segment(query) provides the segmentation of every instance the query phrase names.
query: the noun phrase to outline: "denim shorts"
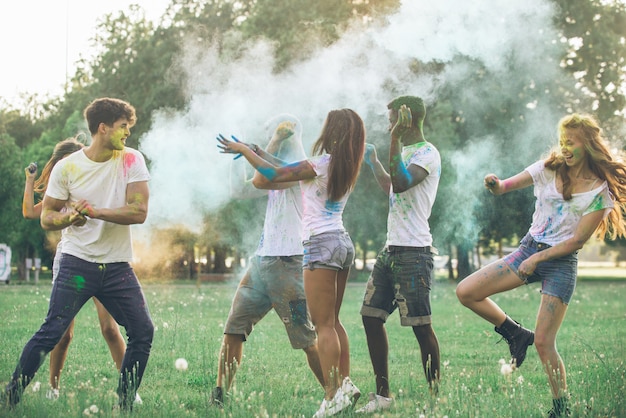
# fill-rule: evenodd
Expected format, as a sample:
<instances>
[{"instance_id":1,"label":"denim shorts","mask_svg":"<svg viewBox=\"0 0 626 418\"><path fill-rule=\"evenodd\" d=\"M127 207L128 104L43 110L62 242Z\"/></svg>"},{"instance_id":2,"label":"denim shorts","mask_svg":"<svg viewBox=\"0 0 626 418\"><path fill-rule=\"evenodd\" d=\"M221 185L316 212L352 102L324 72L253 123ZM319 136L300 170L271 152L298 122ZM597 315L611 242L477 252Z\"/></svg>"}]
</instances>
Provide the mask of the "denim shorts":
<instances>
[{"instance_id":1,"label":"denim shorts","mask_svg":"<svg viewBox=\"0 0 626 418\"><path fill-rule=\"evenodd\" d=\"M223 333L242 335L245 342L255 326L273 308L284 325L291 344L294 349L303 349L314 345L316 341L316 334L308 312L304 290L302 271L302 255L294 256L259 256L251 257L248 273L240 283L233 299L230 312Z\"/></svg>"},{"instance_id":2,"label":"denim shorts","mask_svg":"<svg viewBox=\"0 0 626 418\"><path fill-rule=\"evenodd\" d=\"M560 298L565 304L569 304L575 289L577 276L578 252L558 258L540 263L539 263L532 275L523 280L526 284L538 282L542 283L541 293ZM543 251L551 246L535 241L529 233L521 240L519 248L512 253L502 259L517 275L520 264L535 253Z\"/></svg>"},{"instance_id":3,"label":"denim shorts","mask_svg":"<svg viewBox=\"0 0 626 418\"><path fill-rule=\"evenodd\" d=\"M386 321L392 312L398 307L402 326L419 326L431 324L431 316L430 293L432 283L433 257L430 247L400 247L390 246L382 249L379 253L367 284L362 306L360 312L362 316L373 317Z\"/></svg>"},{"instance_id":4,"label":"denim shorts","mask_svg":"<svg viewBox=\"0 0 626 418\"><path fill-rule=\"evenodd\" d=\"M304 253L302 268L313 270L317 268L336 270L341 270L348 269L352 266L355 256L355 251L353 243L348 233L342 230L335 230L313 235L307 240L303 241Z\"/></svg>"}]
</instances>

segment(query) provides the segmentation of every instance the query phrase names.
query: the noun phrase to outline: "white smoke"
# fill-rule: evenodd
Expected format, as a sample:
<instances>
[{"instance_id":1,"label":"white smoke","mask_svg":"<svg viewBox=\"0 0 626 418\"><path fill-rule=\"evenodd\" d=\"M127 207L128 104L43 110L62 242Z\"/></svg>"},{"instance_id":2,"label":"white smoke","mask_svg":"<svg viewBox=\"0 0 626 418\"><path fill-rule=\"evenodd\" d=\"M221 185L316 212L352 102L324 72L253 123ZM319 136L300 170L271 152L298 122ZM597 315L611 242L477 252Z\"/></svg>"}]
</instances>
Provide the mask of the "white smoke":
<instances>
[{"instance_id":1,"label":"white smoke","mask_svg":"<svg viewBox=\"0 0 626 418\"><path fill-rule=\"evenodd\" d=\"M514 67L515 74L525 74L538 80L553 76L558 69L550 52L552 10L547 1L529 0L524 2L439 0L433 3L405 0L396 15L388 17L386 24L364 30L360 25L346 32L342 39L278 75L273 70L272 45L262 41L244 46L238 56L228 58L220 57L215 47L201 50L191 45L178 63L188 81L189 104L182 112L155 112L151 130L142 137L140 150L152 161L151 200L149 222L161 225L172 223L198 226L203 211L215 208L229 199L228 175L232 157L218 153L216 134L233 135L246 142L257 142L264 136L263 123L278 113L292 113L304 123L303 142L308 154L329 110L344 107L352 108L362 116L369 131L384 131L387 125L386 106L390 99L401 94L420 95L428 103L434 101L439 86L452 84L467 90L467 97L479 106L481 101L502 99L477 95L472 90L473 76L464 65L451 65L458 56L480 61L488 70L506 75ZM539 103L529 130L531 135L550 133L555 120L549 114L550 103ZM426 62L450 63L439 75L414 74L409 65L415 60ZM368 142L380 143L389 139L368 137ZM233 164L247 164L242 157Z\"/></svg>"}]
</instances>

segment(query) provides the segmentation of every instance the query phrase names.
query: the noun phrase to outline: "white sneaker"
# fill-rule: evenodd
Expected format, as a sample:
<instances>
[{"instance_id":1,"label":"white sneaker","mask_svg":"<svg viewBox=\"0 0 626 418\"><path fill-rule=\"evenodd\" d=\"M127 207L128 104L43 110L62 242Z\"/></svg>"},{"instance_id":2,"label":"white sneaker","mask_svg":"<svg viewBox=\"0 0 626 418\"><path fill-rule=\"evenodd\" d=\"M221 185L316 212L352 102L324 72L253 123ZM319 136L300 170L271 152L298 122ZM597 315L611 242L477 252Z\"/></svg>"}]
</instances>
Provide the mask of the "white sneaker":
<instances>
[{"instance_id":1,"label":"white sneaker","mask_svg":"<svg viewBox=\"0 0 626 418\"><path fill-rule=\"evenodd\" d=\"M343 393L349 397L351 401L353 407L361 396L361 392L351 380L350 377L345 377L342 383L341 389Z\"/></svg>"},{"instance_id":2,"label":"white sneaker","mask_svg":"<svg viewBox=\"0 0 626 418\"><path fill-rule=\"evenodd\" d=\"M56 400L59 398L60 394L59 389L57 388L49 388L46 394L46 398L52 400Z\"/></svg>"},{"instance_id":3,"label":"white sneaker","mask_svg":"<svg viewBox=\"0 0 626 418\"><path fill-rule=\"evenodd\" d=\"M332 400L328 400L324 399L318 410L314 415L313 418L320 418L333 416L338 414L346 409L351 408L352 404L349 397L345 394L343 392L341 388L339 388L336 393Z\"/></svg>"},{"instance_id":4,"label":"white sneaker","mask_svg":"<svg viewBox=\"0 0 626 418\"><path fill-rule=\"evenodd\" d=\"M143 402L141 398L137 392L135 397L134 404L137 405L142 405L143 403Z\"/></svg>"},{"instance_id":5,"label":"white sneaker","mask_svg":"<svg viewBox=\"0 0 626 418\"><path fill-rule=\"evenodd\" d=\"M385 397L369 392L369 402L361 408L355 411L357 413L371 413L378 412L389 409L392 406L394 399Z\"/></svg>"}]
</instances>

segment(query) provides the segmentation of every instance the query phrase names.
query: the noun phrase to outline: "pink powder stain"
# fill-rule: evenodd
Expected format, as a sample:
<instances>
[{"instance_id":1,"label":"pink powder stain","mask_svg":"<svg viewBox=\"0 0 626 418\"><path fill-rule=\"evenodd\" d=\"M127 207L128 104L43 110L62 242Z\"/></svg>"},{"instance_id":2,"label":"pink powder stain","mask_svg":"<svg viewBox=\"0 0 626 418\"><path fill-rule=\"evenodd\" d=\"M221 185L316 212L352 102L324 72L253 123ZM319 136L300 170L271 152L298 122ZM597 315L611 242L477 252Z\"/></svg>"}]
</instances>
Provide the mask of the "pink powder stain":
<instances>
[{"instance_id":1,"label":"pink powder stain","mask_svg":"<svg viewBox=\"0 0 626 418\"><path fill-rule=\"evenodd\" d=\"M135 155L131 153L124 153L124 164L123 162L124 169L124 173L126 174L129 168L133 166L136 162L137 159Z\"/></svg>"}]
</instances>

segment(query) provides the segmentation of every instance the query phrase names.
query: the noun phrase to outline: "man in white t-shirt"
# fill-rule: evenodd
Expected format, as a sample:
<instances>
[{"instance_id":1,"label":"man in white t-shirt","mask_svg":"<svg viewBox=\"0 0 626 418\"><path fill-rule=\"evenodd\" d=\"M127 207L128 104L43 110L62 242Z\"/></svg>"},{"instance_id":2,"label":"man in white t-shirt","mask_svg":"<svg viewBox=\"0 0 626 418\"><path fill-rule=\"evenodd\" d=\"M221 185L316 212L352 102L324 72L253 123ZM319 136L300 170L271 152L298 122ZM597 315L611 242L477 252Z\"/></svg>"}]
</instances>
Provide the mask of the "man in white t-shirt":
<instances>
[{"instance_id":1,"label":"man in white t-shirt","mask_svg":"<svg viewBox=\"0 0 626 418\"><path fill-rule=\"evenodd\" d=\"M424 138L422 128L425 115L425 107L421 98L410 96L401 96L388 103L391 136L389 164L390 173L387 173L378 159L373 145L368 144L364 161L371 167L380 186L389 196L388 232L385 246L379 253L366 287L361 313L376 381L376 393L369 393L369 402L356 412L372 413L390 408L393 403L389 387L388 358L388 342L385 323L390 314L398 308L402 326L411 326L420 346L423 368L431 391L436 392L439 380L440 360L438 341L431 324L430 291L432 280L433 258L434 250L428 221L436 195L441 172L441 162L438 150Z\"/></svg>"},{"instance_id":2,"label":"man in white t-shirt","mask_svg":"<svg viewBox=\"0 0 626 418\"><path fill-rule=\"evenodd\" d=\"M62 230L62 253L59 264L59 271L53 285L47 317L41 327L24 347L19 362L5 391L10 406L18 403L25 387L29 384L42 362L42 354L47 354L53 349L85 302L95 296L126 331L128 342L118 381L119 408L131 411L150 353L154 329L143 292L130 263L133 259L130 225L143 223L147 217L149 194L148 181L150 177L142 154L124 145L136 120L135 109L129 104L119 99L103 98L94 101L83 111L92 137L90 145L58 162L51 173L42 208L41 225L45 230Z\"/></svg>"},{"instance_id":3,"label":"man in white t-shirt","mask_svg":"<svg viewBox=\"0 0 626 418\"><path fill-rule=\"evenodd\" d=\"M219 408L223 406L225 392L229 390L242 359L244 344L255 325L273 308L284 325L293 349L301 349L306 353L308 364L323 387L323 377L317 349L316 333L308 312L304 291L302 269L303 248L302 243L302 199L298 182L270 184L271 189L266 191L256 190L250 181L244 181L243 186L235 185L237 197L253 197L268 193L268 198L262 235L254 257L250 257L250 267L242 278L232 302L230 312L224 328L224 335L218 361L218 373L216 385L211 394L211 403ZM269 121L266 127L270 138L265 151L253 143L248 146L265 159L273 161L278 165L306 159L301 140L301 123L293 115L281 114Z\"/></svg>"}]
</instances>

